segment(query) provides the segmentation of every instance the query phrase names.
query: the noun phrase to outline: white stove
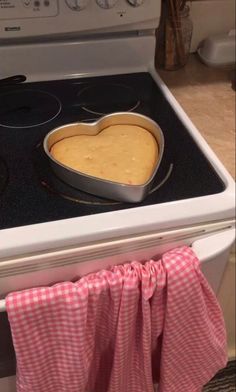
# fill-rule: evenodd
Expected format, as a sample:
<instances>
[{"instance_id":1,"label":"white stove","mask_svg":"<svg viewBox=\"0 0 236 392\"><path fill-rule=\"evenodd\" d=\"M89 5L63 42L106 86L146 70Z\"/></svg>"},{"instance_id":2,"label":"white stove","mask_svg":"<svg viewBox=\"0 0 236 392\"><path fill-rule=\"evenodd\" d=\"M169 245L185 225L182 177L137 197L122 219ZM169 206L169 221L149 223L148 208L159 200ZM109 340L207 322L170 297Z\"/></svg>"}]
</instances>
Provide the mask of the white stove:
<instances>
[{"instance_id":1,"label":"white stove","mask_svg":"<svg viewBox=\"0 0 236 392\"><path fill-rule=\"evenodd\" d=\"M179 245L192 245L202 262L202 268L213 288L217 293L234 238L235 188L233 180L184 112L160 78L154 66L155 44L155 31L160 19L160 0L70 0L8 1L0 0L0 79L20 74L26 76L26 82L0 87L0 298L0 310L4 310L4 298L8 292L74 278L89 272L134 259L141 260L158 256L165 251ZM79 194L61 184L48 171L39 146L45 134L58 125L74 121L95 121L102 115L122 109L135 111L148 115L160 124L167 142L163 163L153 191L143 203L132 205L121 205ZM0 385L5 392L14 390L14 383L8 378L1 378ZM91 94L81 94L91 88ZM43 123L37 119L45 116ZM8 372L1 377L12 374Z\"/></svg>"}]
</instances>

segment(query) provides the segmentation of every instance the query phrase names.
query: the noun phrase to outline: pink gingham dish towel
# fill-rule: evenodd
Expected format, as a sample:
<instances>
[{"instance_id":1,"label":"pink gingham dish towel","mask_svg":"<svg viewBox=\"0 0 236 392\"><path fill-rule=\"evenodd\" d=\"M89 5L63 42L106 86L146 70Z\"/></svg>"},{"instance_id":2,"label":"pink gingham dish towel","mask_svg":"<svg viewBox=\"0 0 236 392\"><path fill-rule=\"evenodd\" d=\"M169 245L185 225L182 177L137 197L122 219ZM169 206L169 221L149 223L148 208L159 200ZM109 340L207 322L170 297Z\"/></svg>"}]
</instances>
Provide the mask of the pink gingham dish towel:
<instances>
[{"instance_id":1,"label":"pink gingham dish towel","mask_svg":"<svg viewBox=\"0 0 236 392\"><path fill-rule=\"evenodd\" d=\"M48 287L36 288L8 294L6 303L17 360L17 392L153 392L153 382L159 382L159 392L199 392L205 383L221 368L225 366L227 361L225 327L221 311L213 292L199 268L199 261L191 249L187 247L182 247L166 253L159 261L149 261L144 264L136 262L115 267L108 271L104 270L84 277L75 283L67 282Z\"/></svg>"}]
</instances>

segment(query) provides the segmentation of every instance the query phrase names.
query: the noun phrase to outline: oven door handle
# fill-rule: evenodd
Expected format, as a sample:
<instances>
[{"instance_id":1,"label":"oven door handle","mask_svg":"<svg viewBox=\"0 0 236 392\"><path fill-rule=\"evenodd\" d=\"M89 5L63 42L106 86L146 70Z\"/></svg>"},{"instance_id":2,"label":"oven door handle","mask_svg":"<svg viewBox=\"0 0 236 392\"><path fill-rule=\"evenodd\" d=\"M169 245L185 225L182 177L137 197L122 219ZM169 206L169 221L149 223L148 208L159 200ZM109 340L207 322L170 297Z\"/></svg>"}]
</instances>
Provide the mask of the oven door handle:
<instances>
[{"instance_id":1,"label":"oven door handle","mask_svg":"<svg viewBox=\"0 0 236 392\"><path fill-rule=\"evenodd\" d=\"M192 245L192 248L201 262L206 262L214 259L223 253L230 250L235 241L235 227L230 229L226 230L219 233L210 235L201 239L194 241Z\"/></svg>"},{"instance_id":2,"label":"oven door handle","mask_svg":"<svg viewBox=\"0 0 236 392\"><path fill-rule=\"evenodd\" d=\"M192 243L192 248L195 253L199 259L201 263L202 270L209 275L211 280L212 267L208 272L209 265L211 261L216 261L217 257L219 260L219 262L215 263L214 274L213 280L209 282L216 293L218 291L222 275L226 265L228 257L227 257L235 240L235 228L231 228L223 231L216 234L211 234L201 239L197 240ZM5 301L3 298L0 302L0 312L5 311ZM215 274L219 276L218 280L216 279Z\"/></svg>"}]
</instances>

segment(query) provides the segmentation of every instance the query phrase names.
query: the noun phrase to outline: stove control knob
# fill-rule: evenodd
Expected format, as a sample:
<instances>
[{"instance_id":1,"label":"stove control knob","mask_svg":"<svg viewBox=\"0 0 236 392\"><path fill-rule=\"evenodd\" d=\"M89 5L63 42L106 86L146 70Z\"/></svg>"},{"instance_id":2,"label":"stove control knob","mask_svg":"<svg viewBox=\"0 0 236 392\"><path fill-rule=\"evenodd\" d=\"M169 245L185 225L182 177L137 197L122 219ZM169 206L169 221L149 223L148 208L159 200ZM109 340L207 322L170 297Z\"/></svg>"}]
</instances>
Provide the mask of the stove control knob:
<instances>
[{"instance_id":1,"label":"stove control knob","mask_svg":"<svg viewBox=\"0 0 236 392\"><path fill-rule=\"evenodd\" d=\"M96 0L97 4L102 8L106 9L110 9L110 8L114 7L118 0Z\"/></svg>"},{"instance_id":2,"label":"stove control knob","mask_svg":"<svg viewBox=\"0 0 236 392\"><path fill-rule=\"evenodd\" d=\"M69 8L75 11L79 11L85 8L87 5L89 1L90 0L65 0L66 3Z\"/></svg>"},{"instance_id":3,"label":"stove control knob","mask_svg":"<svg viewBox=\"0 0 236 392\"><path fill-rule=\"evenodd\" d=\"M133 5L131 6L137 7L143 4L145 0L128 0L129 4Z\"/></svg>"},{"instance_id":4,"label":"stove control knob","mask_svg":"<svg viewBox=\"0 0 236 392\"><path fill-rule=\"evenodd\" d=\"M29 7L31 4L30 5L31 1L32 0L22 0L22 2L25 7Z\"/></svg>"}]
</instances>

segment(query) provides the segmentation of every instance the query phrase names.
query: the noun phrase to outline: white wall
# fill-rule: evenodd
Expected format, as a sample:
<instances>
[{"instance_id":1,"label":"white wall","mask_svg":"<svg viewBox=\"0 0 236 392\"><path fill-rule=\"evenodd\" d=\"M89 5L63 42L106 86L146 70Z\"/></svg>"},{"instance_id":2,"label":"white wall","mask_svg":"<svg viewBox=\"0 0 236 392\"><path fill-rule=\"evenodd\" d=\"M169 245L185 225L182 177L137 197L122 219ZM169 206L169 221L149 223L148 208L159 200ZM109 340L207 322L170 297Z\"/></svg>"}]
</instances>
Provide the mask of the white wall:
<instances>
[{"instance_id":1,"label":"white wall","mask_svg":"<svg viewBox=\"0 0 236 392\"><path fill-rule=\"evenodd\" d=\"M210 35L227 32L230 30L235 28L235 0L197 0L190 3L191 13L191 18L193 22L194 26L192 42L191 51L195 52L200 42L204 39Z\"/></svg>"}]
</instances>

